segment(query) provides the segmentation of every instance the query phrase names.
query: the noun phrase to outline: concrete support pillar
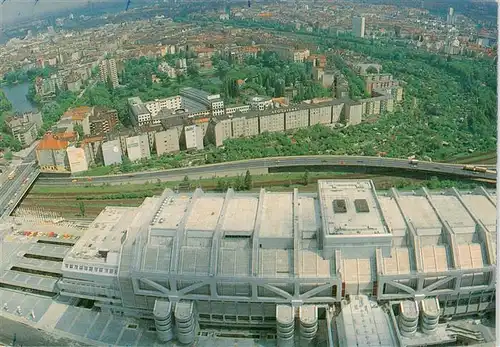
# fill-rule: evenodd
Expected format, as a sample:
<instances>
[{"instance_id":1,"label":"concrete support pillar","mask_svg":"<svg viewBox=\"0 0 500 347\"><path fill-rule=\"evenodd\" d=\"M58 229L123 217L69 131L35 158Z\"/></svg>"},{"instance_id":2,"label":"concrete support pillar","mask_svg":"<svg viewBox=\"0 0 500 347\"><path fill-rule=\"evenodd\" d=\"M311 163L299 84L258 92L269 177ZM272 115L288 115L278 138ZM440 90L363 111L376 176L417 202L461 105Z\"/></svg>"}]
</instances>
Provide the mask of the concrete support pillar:
<instances>
[{"instance_id":1,"label":"concrete support pillar","mask_svg":"<svg viewBox=\"0 0 500 347\"><path fill-rule=\"evenodd\" d=\"M194 302L190 301L182 301L177 303L175 309L175 316L177 339L179 343L188 345L194 342L198 332L199 328L195 310Z\"/></svg>"},{"instance_id":2,"label":"concrete support pillar","mask_svg":"<svg viewBox=\"0 0 500 347\"><path fill-rule=\"evenodd\" d=\"M277 339L277 347L294 347L295 345L294 337L295 323L295 313L293 307L289 305L276 305L276 317Z\"/></svg>"},{"instance_id":3,"label":"concrete support pillar","mask_svg":"<svg viewBox=\"0 0 500 347\"><path fill-rule=\"evenodd\" d=\"M316 334L318 330L318 318L317 307L314 305L304 305L299 308L299 315L300 347L311 347L316 346Z\"/></svg>"},{"instance_id":4,"label":"concrete support pillar","mask_svg":"<svg viewBox=\"0 0 500 347\"><path fill-rule=\"evenodd\" d=\"M155 321L155 325L158 339L162 342L167 342L173 339L174 336L173 331L172 306L172 303L164 300L156 299L155 304L153 312Z\"/></svg>"}]
</instances>

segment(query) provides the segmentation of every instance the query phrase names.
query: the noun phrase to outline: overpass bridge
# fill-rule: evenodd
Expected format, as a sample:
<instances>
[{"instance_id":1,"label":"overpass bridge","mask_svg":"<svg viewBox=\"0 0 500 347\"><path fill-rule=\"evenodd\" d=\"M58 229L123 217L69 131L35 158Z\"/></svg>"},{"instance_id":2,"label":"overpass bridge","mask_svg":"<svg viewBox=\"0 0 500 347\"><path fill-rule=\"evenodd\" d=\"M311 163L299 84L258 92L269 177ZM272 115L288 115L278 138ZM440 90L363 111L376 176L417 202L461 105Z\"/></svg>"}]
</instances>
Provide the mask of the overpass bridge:
<instances>
[{"instance_id":1,"label":"overpass bridge","mask_svg":"<svg viewBox=\"0 0 500 347\"><path fill-rule=\"evenodd\" d=\"M0 188L0 219L1 219L10 215L39 176L40 172L35 162L30 162L21 164L14 169L14 178L11 180L7 180Z\"/></svg>"}]
</instances>

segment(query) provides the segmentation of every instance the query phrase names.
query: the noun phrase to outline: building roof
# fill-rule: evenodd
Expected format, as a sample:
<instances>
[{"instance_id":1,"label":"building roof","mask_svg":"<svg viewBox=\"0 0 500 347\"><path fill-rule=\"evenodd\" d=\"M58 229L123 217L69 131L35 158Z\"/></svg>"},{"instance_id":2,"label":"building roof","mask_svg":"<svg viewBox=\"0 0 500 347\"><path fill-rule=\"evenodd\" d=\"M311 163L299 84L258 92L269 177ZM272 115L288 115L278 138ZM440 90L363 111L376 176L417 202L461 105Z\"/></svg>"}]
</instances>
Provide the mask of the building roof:
<instances>
[{"instance_id":1,"label":"building roof","mask_svg":"<svg viewBox=\"0 0 500 347\"><path fill-rule=\"evenodd\" d=\"M90 115L92 111L92 108L87 106L81 106L79 107L73 108L68 110L63 114L63 118L71 118L72 121L82 121L85 117Z\"/></svg>"},{"instance_id":2,"label":"building roof","mask_svg":"<svg viewBox=\"0 0 500 347\"><path fill-rule=\"evenodd\" d=\"M69 141L65 140L60 140L56 138L53 134L46 134L42 140L41 139L39 143L37 146L37 150L60 150L65 149L69 146Z\"/></svg>"}]
</instances>

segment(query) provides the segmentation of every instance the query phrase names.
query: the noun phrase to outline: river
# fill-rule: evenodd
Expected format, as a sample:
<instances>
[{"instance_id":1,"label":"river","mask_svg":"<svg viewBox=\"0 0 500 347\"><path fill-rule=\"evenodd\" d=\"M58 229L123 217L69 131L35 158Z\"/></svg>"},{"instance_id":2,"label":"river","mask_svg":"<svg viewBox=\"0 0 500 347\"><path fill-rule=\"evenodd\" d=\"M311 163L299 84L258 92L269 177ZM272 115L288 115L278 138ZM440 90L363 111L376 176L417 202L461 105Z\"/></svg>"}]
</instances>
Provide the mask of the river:
<instances>
[{"instance_id":1,"label":"river","mask_svg":"<svg viewBox=\"0 0 500 347\"><path fill-rule=\"evenodd\" d=\"M21 113L32 111L37 109L26 97L27 96L30 85L29 81L24 83L20 83L15 85L5 85L1 88L4 92L8 100L12 103L13 111Z\"/></svg>"}]
</instances>

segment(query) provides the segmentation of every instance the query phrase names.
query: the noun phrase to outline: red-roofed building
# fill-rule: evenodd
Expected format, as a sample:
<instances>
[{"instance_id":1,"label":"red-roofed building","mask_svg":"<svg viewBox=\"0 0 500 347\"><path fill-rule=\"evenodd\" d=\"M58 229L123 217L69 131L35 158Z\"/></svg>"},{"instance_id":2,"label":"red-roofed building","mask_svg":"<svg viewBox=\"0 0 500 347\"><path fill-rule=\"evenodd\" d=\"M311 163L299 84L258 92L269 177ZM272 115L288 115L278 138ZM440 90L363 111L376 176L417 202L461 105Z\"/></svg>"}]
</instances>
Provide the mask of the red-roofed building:
<instances>
[{"instance_id":1,"label":"red-roofed building","mask_svg":"<svg viewBox=\"0 0 500 347\"><path fill-rule=\"evenodd\" d=\"M50 133L47 133L44 137L39 143L36 149L36 154L38 163L40 167L41 171L49 172L56 171L68 171L69 165L66 150L69 144L69 141L57 138L57 137Z\"/></svg>"}]
</instances>

